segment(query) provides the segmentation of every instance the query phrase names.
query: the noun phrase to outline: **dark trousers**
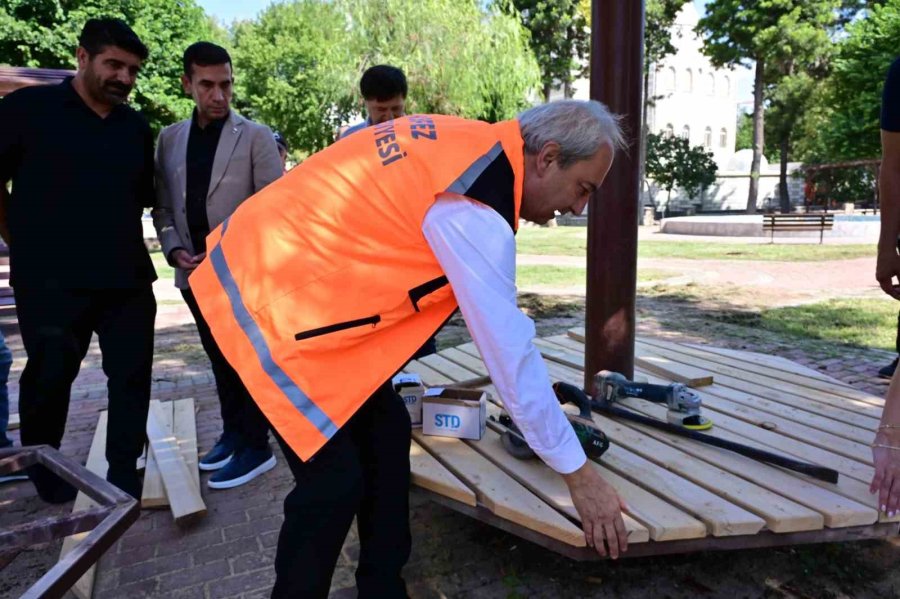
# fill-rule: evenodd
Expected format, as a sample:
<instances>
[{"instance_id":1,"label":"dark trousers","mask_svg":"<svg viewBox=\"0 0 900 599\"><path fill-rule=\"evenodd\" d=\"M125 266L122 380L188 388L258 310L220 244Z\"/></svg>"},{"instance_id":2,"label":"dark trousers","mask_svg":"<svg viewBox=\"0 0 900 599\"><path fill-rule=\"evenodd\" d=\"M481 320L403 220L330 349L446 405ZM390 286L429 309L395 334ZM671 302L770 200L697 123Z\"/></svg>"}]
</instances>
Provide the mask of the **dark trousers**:
<instances>
[{"instance_id":1,"label":"dark trousers","mask_svg":"<svg viewBox=\"0 0 900 599\"><path fill-rule=\"evenodd\" d=\"M410 440L410 419L405 406L390 384L386 382L311 460L303 462L278 438L297 484L284 501L285 519L281 529L275 563L276 581L271 597L278 599L327 597L333 572L343 543L355 515L360 539L360 551L356 579L360 598L390 599L407 597L401 571L410 554L411 538L409 526Z\"/></svg>"},{"instance_id":2,"label":"dark trousers","mask_svg":"<svg viewBox=\"0 0 900 599\"><path fill-rule=\"evenodd\" d=\"M224 432L235 437L237 448L264 449L268 445L268 423L237 374L220 351L190 289L180 291L194 318L202 345L210 361L218 393Z\"/></svg>"},{"instance_id":3,"label":"dark trousers","mask_svg":"<svg viewBox=\"0 0 900 599\"><path fill-rule=\"evenodd\" d=\"M78 373L93 333L97 333L102 356L102 368L108 379L108 424L106 444L106 456L110 469L134 470L146 440L145 430L150 396L156 302L151 288L59 290L29 289L18 286L14 289L19 326L28 360L20 379L19 408L21 423L21 440L23 445L47 444L59 449L64 434L72 384Z\"/></svg>"}]
</instances>

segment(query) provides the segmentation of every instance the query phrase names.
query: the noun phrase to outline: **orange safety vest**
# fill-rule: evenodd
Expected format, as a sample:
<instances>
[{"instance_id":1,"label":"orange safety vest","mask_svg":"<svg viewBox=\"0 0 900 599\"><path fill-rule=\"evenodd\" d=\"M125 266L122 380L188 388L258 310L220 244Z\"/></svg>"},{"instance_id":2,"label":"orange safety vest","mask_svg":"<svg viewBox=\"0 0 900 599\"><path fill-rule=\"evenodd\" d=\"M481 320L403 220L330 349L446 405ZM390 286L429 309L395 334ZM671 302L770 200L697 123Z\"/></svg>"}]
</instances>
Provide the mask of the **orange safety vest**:
<instances>
[{"instance_id":1,"label":"orange safety vest","mask_svg":"<svg viewBox=\"0 0 900 599\"><path fill-rule=\"evenodd\" d=\"M190 276L190 286L219 347L275 429L303 461L310 458L451 316L458 306L440 266L427 243L421 228L425 215L440 193L464 196L491 206L516 230L523 186L523 143L517 120L490 124L447 116L415 115L372 126L317 153L245 202L207 238L208 257Z\"/></svg>"}]
</instances>

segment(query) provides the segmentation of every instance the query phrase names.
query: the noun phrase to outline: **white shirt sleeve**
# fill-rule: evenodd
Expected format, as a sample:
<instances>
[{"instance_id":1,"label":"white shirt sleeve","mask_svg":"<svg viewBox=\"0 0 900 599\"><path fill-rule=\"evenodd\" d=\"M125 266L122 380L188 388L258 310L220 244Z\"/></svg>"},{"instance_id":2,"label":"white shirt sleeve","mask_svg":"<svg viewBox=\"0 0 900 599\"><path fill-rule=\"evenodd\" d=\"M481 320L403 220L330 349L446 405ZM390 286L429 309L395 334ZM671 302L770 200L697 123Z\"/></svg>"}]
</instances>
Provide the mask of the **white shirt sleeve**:
<instances>
[{"instance_id":1,"label":"white shirt sleeve","mask_svg":"<svg viewBox=\"0 0 900 599\"><path fill-rule=\"evenodd\" d=\"M535 333L534 322L520 311L517 305L515 278L516 245L512 230L498 213L485 205L457 197L439 197L426 216L421 230L449 280L472 337L480 352L506 410L520 429L529 445L552 469L563 474L571 473L585 463L586 457L552 390L547 370L540 354L532 342Z\"/></svg>"}]
</instances>

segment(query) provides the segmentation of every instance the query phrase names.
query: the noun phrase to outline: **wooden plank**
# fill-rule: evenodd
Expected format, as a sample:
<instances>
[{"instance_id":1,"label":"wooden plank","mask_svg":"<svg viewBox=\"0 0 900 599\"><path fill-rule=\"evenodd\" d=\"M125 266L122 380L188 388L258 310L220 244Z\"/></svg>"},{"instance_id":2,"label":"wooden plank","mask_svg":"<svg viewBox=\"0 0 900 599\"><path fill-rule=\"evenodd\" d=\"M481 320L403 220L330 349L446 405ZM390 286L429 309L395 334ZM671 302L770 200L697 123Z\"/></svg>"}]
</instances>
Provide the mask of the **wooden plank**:
<instances>
[{"instance_id":1,"label":"wooden plank","mask_svg":"<svg viewBox=\"0 0 900 599\"><path fill-rule=\"evenodd\" d=\"M736 392L732 389L715 387L709 387L701 397L705 407L734 416L757 426L803 441L868 464L872 463L871 450L869 445L875 434L862 428L843 424L827 418L799 410L749 394Z\"/></svg>"},{"instance_id":2,"label":"wooden plank","mask_svg":"<svg viewBox=\"0 0 900 599\"><path fill-rule=\"evenodd\" d=\"M637 510L649 524L644 525L638 515L633 519L625 513L626 525L629 529L629 543L642 542L650 538L658 541L700 537L707 533L703 524L615 474L594 463L604 478L611 483L632 511ZM497 437L496 444L486 441L472 444L472 447L552 506L574 518L578 517L563 479L538 460L524 461L511 457L499 444L497 433L489 430L486 435ZM488 373L481 359L467 354L456 348L451 348L440 353L444 358L462 366L467 370L456 374L461 377ZM486 385L481 388L498 398L496 390L491 385ZM489 412L495 415L499 410L495 404L489 404Z\"/></svg>"},{"instance_id":3,"label":"wooden plank","mask_svg":"<svg viewBox=\"0 0 900 599\"><path fill-rule=\"evenodd\" d=\"M89 451L86 465L87 469L105 479L108 467L105 455L108 416L108 412L104 410L100 412L97 425ZM82 576L71 589L71 593L79 599L91 599L96 572L96 562ZM60 560L70 553L90 532L88 531L64 538L60 554ZM99 505L80 491L77 495L72 509L73 513L97 507Z\"/></svg>"},{"instance_id":4,"label":"wooden plank","mask_svg":"<svg viewBox=\"0 0 900 599\"><path fill-rule=\"evenodd\" d=\"M860 463L788 438L782 438L777 434L723 414L716 414L715 425L707 434L768 451L774 451L816 463L827 464L845 475L835 484L804 477L806 481L834 492L870 508L878 509L877 498L868 492L868 483L871 479L872 469L863 470ZM560 380L581 376L580 371L558 364L548 364L552 378ZM621 402L633 407L648 403L641 400L628 399ZM900 521L900 515L890 519L880 514L879 521ZM653 375L647 375L649 382L659 383L663 381Z\"/></svg>"},{"instance_id":5,"label":"wooden plank","mask_svg":"<svg viewBox=\"0 0 900 599\"><path fill-rule=\"evenodd\" d=\"M17 430L20 426L20 417L18 413L9 414L8 430Z\"/></svg>"},{"instance_id":6,"label":"wooden plank","mask_svg":"<svg viewBox=\"0 0 900 599\"><path fill-rule=\"evenodd\" d=\"M659 345L676 349L683 346L703 352L710 359L716 361L717 357L731 358L746 368L751 365L761 367L760 373L768 374L774 371L779 371L783 374L789 374L798 375L799 379L814 378L836 386L857 390L850 385L832 377L820 371L780 356L759 353L750 351L688 343L678 343L651 337L641 337L640 340L650 345Z\"/></svg>"},{"instance_id":7,"label":"wooden plank","mask_svg":"<svg viewBox=\"0 0 900 599\"><path fill-rule=\"evenodd\" d=\"M826 526L834 528L873 524L878 518L878 511L811 483L804 477L799 477L781 469L728 451L694 442L687 439L670 435L658 430L635 423L628 423L629 426L697 458L716 465L734 474L781 495L822 514ZM663 421L666 416L666 407L630 399L626 405L636 411Z\"/></svg>"},{"instance_id":8,"label":"wooden plank","mask_svg":"<svg viewBox=\"0 0 900 599\"><path fill-rule=\"evenodd\" d=\"M418 443L458 478L475 491L478 501L493 513L510 521L550 537L578 547L585 546L584 532L544 502L459 439L423 435L420 430L412 430L413 438Z\"/></svg>"},{"instance_id":9,"label":"wooden plank","mask_svg":"<svg viewBox=\"0 0 900 599\"><path fill-rule=\"evenodd\" d=\"M462 351L457 347L453 347L439 352L440 355L472 371L481 376L485 376L489 375L488 371L480 357L475 357Z\"/></svg>"},{"instance_id":10,"label":"wooden plank","mask_svg":"<svg viewBox=\"0 0 900 599\"><path fill-rule=\"evenodd\" d=\"M427 386L446 386L452 384L453 380L430 367L417 360L412 360L403 367L403 372L418 374L423 382Z\"/></svg>"},{"instance_id":11,"label":"wooden plank","mask_svg":"<svg viewBox=\"0 0 900 599\"><path fill-rule=\"evenodd\" d=\"M443 356L436 354L432 354L427 356L421 357L418 361L456 382L473 379L481 375L452 361Z\"/></svg>"},{"instance_id":12,"label":"wooden plank","mask_svg":"<svg viewBox=\"0 0 900 599\"><path fill-rule=\"evenodd\" d=\"M158 463L151 448L147 451L147 455L141 499L141 509L161 509L169 506ZM158 400L151 400L151 405L156 405L160 407L161 424L167 436L173 435L173 415L171 402L162 403Z\"/></svg>"},{"instance_id":13,"label":"wooden plank","mask_svg":"<svg viewBox=\"0 0 900 599\"><path fill-rule=\"evenodd\" d=\"M635 350L635 365L652 372L673 382L680 383L693 388L711 385L714 377L706 370L690 365L675 362L650 350L644 346L636 343Z\"/></svg>"},{"instance_id":14,"label":"wooden plank","mask_svg":"<svg viewBox=\"0 0 900 599\"><path fill-rule=\"evenodd\" d=\"M677 352L656 347L657 353L674 361L685 363L689 362L710 370L716 378L717 383L734 388L746 387L747 383L751 383L755 386L770 399L783 402L816 413L834 414L836 418L874 429L878 424L872 420L879 420L883 408L860 400L852 399L813 389L789 382L770 378L747 372L743 369L705 360L702 356L695 355L697 351L687 348Z\"/></svg>"},{"instance_id":15,"label":"wooden plank","mask_svg":"<svg viewBox=\"0 0 900 599\"><path fill-rule=\"evenodd\" d=\"M690 455L624 424L595 413L594 422L610 437L611 441L688 480L762 518L770 531L781 533L821 529L824 524L823 515L745 479L731 473L715 464L698 460ZM570 409L578 410L573 405Z\"/></svg>"},{"instance_id":16,"label":"wooden plank","mask_svg":"<svg viewBox=\"0 0 900 599\"><path fill-rule=\"evenodd\" d=\"M563 478L538 459L521 460L509 455L502 445L499 433L488 428L483 439L479 441L466 441L466 443L504 472L548 504L572 519L580 522L580 517L573 503L567 486ZM623 519L627 530L629 543L637 543L649 541L650 536L649 530L625 513Z\"/></svg>"},{"instance_id":17,"label":"wooden plank","mask_svg":"<svg viewBox=\"0 0 900 599\"><path fill-rule=\"evenodd\" d=\"M652 338L642 340L649 344L663 346L678 345L700 352L707 360L741 368L748 372L752 372L771 378L794 382L802 386L809 387L881 407L884 405L884 398L867 393L824 373L781 357L728 349L724 348L703 347L691 344L676 344Z\"/></svg>"},{"instance_id":18,"label":"wooden plank","mask_svg":"<svg viewBox=\"0 0 900 599\"><path fill-rule=\"evenodd\" d=\"M620 476L607 468L602 463L592 462L603 478L613 486L627 505L627 513L649 530L650 536L654 541L672 541L706 536L706 527L703 523L650 492ZM450 357L464 364L474 371L481 371L485 368L481 360L456 348L451 348L456 351L450 353ZM487 392L489 397L500 398L493 385L486 385L480 388ZM489 413L496 414L495 409L502 405L495 399L488 407ZM469 346L468 350L473 351L475 346Z\"/></svg>"},{"instance_id":19,"label":"wooden plank","mask_svg":"<svg viewBox=\"0 0 900 599\"><path fill-rule=\"evenodd\" d=\"M778 390L757 385L756 379L742 380L716 372L716 383L715 392L718 394L729 393L723 389L731 389L740 394L743 399L748 389L752 389L755 395L746 395L746 402L758 405L762 411L772 410L774 402L804 413L796 415L805 423L812 421L821 425L821 420L816 420L813 416L819 416L838 422L830 430L837 432L839 425L847 425L872 431L878 424L871 415L859 413L845 403L851 401L833 397L833 402L839 405L829 405L797 395L784 393ZM543 341L567 347L577 356L576 360L583 360L583 354L578 355L577 351L583 351L583 345L565 336L553 336ZM865 410L873 410L880 415L880 408L868 405ZM764 396L764 402L755 402L753 397ZM714 388L710 387L703 390L708 392ZM857 435L856 440L862 440Z\"/></svg>"},{"instance_id":20,"label":"wooden plank","mask_svg":"<svg viewBox=\"0 0 900 599\"><path fill-rule=\"evenodd\" d=\"M759 440L765 444L767 450L790 454L815 463L827 465L846 475L865 482L870 481L874 471L872 467L861 462L809 444L802 440L798 440L763 429L756 422L752 423L729 417L725 412L721 412L714 417L714 428L722 427L752 439ZM716 410L720 407L718 399L704 391L697 391L703 401L705 410ZM665 380L643 370L636 373L646 376L651 383L662 384ZM563 380L572 374L567 372L561 375L557 372L557 378ZM547 363L552 375L553 365ZM562 336L559 343L568 342ZM559 364L563 368L572 368ZM548 338L544 343L550 343Z\"/></svg>"},{"instance_id":21,"label":"wooden plank","mask_svg":"<svg viewBox=\"0 0 900 599\"><path fill-rule=\"evenodd\" d=\"M410 452L411 481L415 485L474 507L477 503L475 493L443 466L417 443L412 440Z\"/></svg>"},{"instance_id":22,"label":"wooden plank","mask_svg":"<svg viewBox=\"0 0 900 599\"><path fill-rule=\"evenodd\" d=\"M206 515L206 508L198 488L180 452L175 437L165 431L163 424L164 418L160 405L151 403L147 426L148 437L159 468L175 522L181 525L190 523Z\"/></svg>"},{"instance_id":23,"label":"wooden plank","mask_svg":"<svg viewBox=\"0 0 900 599\"><path fill-rule=\"evenodd\" d=\"M706 536L706 527L703 523L605 467L602 463L591 462L603 478L614 487L627 506L625 513L648 530L650 539L661 541L702 537ZM531 483L540 488L546 479L550 479L547 484L558 486L537 494L559 509L573 509L570 496L563 480L538 459L530 460L518 460L508 455L501 445L497 446L490 443L479 443L472 446L520 482L530 476L539 478ZM500 408L495 404L489 404L488 411L496 417ZM540 474L534 474L531 470L537 470ZM626 518L626 526L629 526L629 518Z\"/></svg>"},{"instance_id":24,"label":"wooden plank","mask_svg":"<svg viewBox=\"0 0 900 599\"><path fill-rule=\"evenodd\" d=\"M720 536L739 534L755 534L766 524L762 519L685 479L623 448L612 445L599 462L613 472L626 479L633 484L661 497L667 502L681 510L690 514L705 524L711 535ZM552 380L566 380L571 376L571 372L566 372L564 376L559 376L555 370L564 366L547 363Z\"/></svg>"},{"instance_id":25,"label":"wooden plank","mask_svg":"<svg viewBox=\"0 0 900 599\"><path fill-rule=\"evenodd\" d=\"M196 487L200 490L200 480L198 462L198 455L196 425L196 411L193 397L174 400L173 413L173 430L181 454L192 475Z\"/></svg>"},{"instance_id":26,"label":"wooden plank","mask_svg":"<svg viewBox=\"0 0 900 599\"><path fill-rule=\"evenodd\" d=\"M871 452L869 445L873 437L873 431L824 416L798 409L786 404L772 401L746 392L714 384L698 392L707 408L729 414L758 426L773 427L783 434L866 463L871 463ZM571 343L568 339L561 337L553 337L541 341L541 352L548 346L547 356L558 356L561 349L556 343ZM582 360L581 356L573 352L569 360L559 360L569 366ZM667 379L654 379L655 384L667 384Z\"/></svg>"}]
</instances>

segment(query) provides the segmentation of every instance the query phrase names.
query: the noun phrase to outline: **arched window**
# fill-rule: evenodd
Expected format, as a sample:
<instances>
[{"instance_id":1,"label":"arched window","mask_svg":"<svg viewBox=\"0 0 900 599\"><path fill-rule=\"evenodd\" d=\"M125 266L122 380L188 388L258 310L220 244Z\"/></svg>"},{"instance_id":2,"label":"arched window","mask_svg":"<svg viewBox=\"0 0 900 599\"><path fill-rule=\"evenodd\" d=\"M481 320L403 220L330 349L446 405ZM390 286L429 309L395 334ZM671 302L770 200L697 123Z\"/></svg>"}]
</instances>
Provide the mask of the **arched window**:
<instances>
[{"instance_id":1,"label":"arched window","mask_svg":"<svg viewBox=\"0 0 900 599\"><path fill-rule=\"evenodd\" d=\"M665 72L664 82L662 87L663 91L674 92L676 88L676 71L674 67L669 67Z\"/></svg>"},{"instance_id":2,"label":"arched window","mask_svg":"<svg viewBox=\"0 0 900 599\"><path fill-rule=\"evenodd\" d=\"M725 75L723 82L722 90L725 97L730 96L731 90L731 82L729 77Z\"/></svg>"},{"instance_id":3,"label":"arched window","mask_svg":"<svg viewBox=\"0 0 900 599\"><path fill-rule=\"evenodd\" d=\"M690 140L690 128L688 125L684 125L684 126L682 130L681 136L683 139Z\"/></svg>"},{"instance_id":4,"label":"arched window","mask_svg":"<svg viewBox=\"0 0 900 599\"><path fill-rule=\"evenodd\" d=\"M669 138L675 137L674 136L674 128L673 126L670 122L668 125L667 123L664 133L664 137Z\"/></svg>"},{"instance_id":5,"label":"arched window","mask_svg":"<svg viewBox=\"0 0 900 599\"><path fill-rule=\"evenodd\" d=\"M716 85L715 77L713 73L707 74L707 93L710 95L715 95L715 91Z\"/></svg>"},{"instance_id":6,"label":"arched window","mask_svg":"<svg viewBox=\"0 0 900 599\"><path fill-rule=\"evenodd\" d=\"M684 83L684 91L690 93L693 91L693 74L691 69L687 69L686 71Z\"/></svg>"},{"instance_id":7,"label":"arched window","mask_svg":"<svg viewBox=\"0 0 900 599\"><path fill-rule=\"evenodd\" d=\"M704 140L703 144L705 148L711 148L712 144L712 131L711 127L706 127L704 131Z\"/></svg>"},{"instance_id":8,"label":"arched window","mask_svg":"<svg viewBox=\"0 0 900 599\"><path fill-rule=\"evenodd\" d=\"M727 129L722 127L720 131L719 144L721 148L727 147L728 137Z\"/></svg>"}]
</instances>

